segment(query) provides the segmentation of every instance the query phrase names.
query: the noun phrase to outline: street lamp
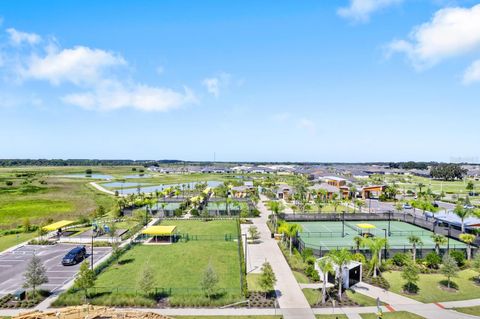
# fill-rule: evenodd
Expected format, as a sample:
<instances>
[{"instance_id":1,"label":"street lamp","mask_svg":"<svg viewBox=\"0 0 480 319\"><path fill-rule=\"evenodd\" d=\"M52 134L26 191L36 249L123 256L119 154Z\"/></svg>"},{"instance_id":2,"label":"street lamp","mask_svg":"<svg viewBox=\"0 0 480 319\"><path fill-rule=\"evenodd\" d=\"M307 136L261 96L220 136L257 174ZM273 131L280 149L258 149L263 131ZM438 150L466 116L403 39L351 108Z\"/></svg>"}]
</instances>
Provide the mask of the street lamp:
<instances>
[{"instance_id":1,"label":"street lamp","mask_svg":"<svg viewBox=\"0 0 480 319\"><path fill-rule=\"evenodd\" d=\"M91 243L91 269L93 272L93 268L94 258L93 260L94 252L94 234L92 230Z\"/></svg>"},{"instance_id":2,"label":"street lamp","mask_svg":"<svg viewBox=\"0 0 480 319\"><path fill-rule=\"evenodd\" d=\"M384 235L386 240L384 248L384 261L386 261L387 249L387 229L381 229L384 231Z\"/></svg>"}]
</instances>

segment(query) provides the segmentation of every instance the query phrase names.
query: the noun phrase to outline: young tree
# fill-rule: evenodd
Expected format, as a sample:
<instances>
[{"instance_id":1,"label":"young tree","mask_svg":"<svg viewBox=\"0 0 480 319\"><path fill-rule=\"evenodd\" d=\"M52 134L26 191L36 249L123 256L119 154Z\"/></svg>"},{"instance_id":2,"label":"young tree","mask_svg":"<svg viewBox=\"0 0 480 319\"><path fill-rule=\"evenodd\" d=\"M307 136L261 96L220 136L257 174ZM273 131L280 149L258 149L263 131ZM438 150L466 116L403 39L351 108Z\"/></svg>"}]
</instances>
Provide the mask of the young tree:
<instances>
[{"instance_id":1,"label":"young tree","mask_svg":"<svg viewBox=\"0 0 480 319\"><path fill-rule=\"evenodd\" d=\"M445 245L447 243L447 239L444 235L438 234L432 234L431 237L433 241L435 244L435 253L436 251L437 255L440 255L440 247L441 245Z\"/></svg>"},{"instance_id":2,"label":"young tree","mask_svg":"<svg viewBox=\"0 0 480 319\"><path fill-rule=\"evenodd\" d=\"M327 282L328 274L333 272L333 266L331 258L327 256L324 256L326 257L320 259L317 263L317 264L319 268L322 273L322 304L325 304L326 300L326 286Z\"/></svg>"},{"instance_id":3,"label":"young tree","mask_svg":"<svg viewBox=\"0 0 480 319\"><path fill-rule=\"evenodd\" d=\"M277 281L276 277L271 266L268 262L265 262L262 266L261 270L261 274L259 282L259 284L266 297L269 292L273 290L275 285Z\"/></svg>"},{"instance_id":4,"label":"young tree","mask_svg":"<svg viewBox=\"0 0 480 319\"><path fill-rule=\"evenodd\" d=\"M213 296L214 296L216 289L216 285L218 284L219 280L217 275L215 271L211 265L209 265L206 269L204 273L204 275L201 282L201 287L205 294L209 299Z\"/></svg>"},{"instance_id":5,"label":"young tree","mask_svg":"<svg viewBox=\"0 0 480 319\"><path fill-rule=\"evenodd\" d=\"M475 186L473 182L474 181L468 181L467 185L466 186L466 190L470 192L473 192Z\"/></svg>"},{"instance_id":6,"label":"young tree","mask_svg":"<svg viewBox=\"0 0 480 319\"><path fill-rule=\"evenodd\" d=\"M343 275L343 269L352 259L352 255L346 248L339 250L331 250L328 254L328 255L331 259L333 264L337 266L336 275L338 282L338 292L339 300L342 300Z\"/></svg>"},{"instance_id":7,"label":"young tree","mask_svg":"<svg viewBox=\"0 0 480 319\"><path fill-rule=\"evenodd\" d=\"M140 277L138 281L138 285L140 288L142 290L148 295L152 290L154 287L154 275L153 270L147 262L143 269Z\"/></svg>"},{"instance_id":8,"label":"young tree","mask_svg":"<svg viewBox=\"0 0 480 319\"><path fill-rule=\"evenodd\" d=\"M253 225L248 228L248 232L250 236L250 239L253 241L257 240L260 236L260 234L257 227Z\"/></svg>"},{"instance_id":9,"label":"young tree","mask_svg":"<svg viewBox=\"0 0 480 319\"><path fill-rule=\"evenodd\" d=\"M88 295L88 289L93 287L95 283L95 273L90 267L88 260L85 260L81 265L78 273L75 280L74 285L76 287L81 290L83 290L84 294L85 302L86 302Z\"/></svg>"},{"instance_id":10,"label":"young tree","mask_svg":"<svg viewBox=\"0 0 480 319\"><path fill-rule=\"evenodd\" d=\"M472 234L460 234L459 239L467 244L467 260L470 260L471 258L471 246L474 241L475 243L476 237L476 236Z\"/></svg>"},{"instance_id":11,"label":"young tree","mask_svg":"<svg viewBox=\"0 0 480 319\"><path fill-rule=\"evenodd\" d=\"M32 288L32 293L34 300L36 297L36 291L37 287L43 284L48 283L48 278L46 274L46 270L42 263L41 259L35 255L33 255L30 261L27 266L26 270L24 274L24 278L25 280L23 286L25 288Z\"/></svg>"},{"instance_id":12,"label":"young tree","mask_svg":"<svg viewBox=\"0 0 480 319\"><path fill-rule=\"evenodd\" d=\"M25 218L23 221L23 231L25 232L29 232L31 228L30 218L29 220L29 218Z\"/></svg>"},{"instance_id":13,"label":"young tree","mask_svg":"<svg viewBox=\"0 0 480 319\"><path fill-rule=\"evenodd\" d=\"M302 229L301 225L293 223L283 223L281 227L279 228L282 233L286 235L289 239L289 248L290 256L292 255L293 239L296 236L298 232L302 230Z\"/></svg>"},{"instance_id":14,"label":"young tree","mask_svg":"<svg viewBox=\"0 0 480 319\"><path fill-rule=\"evenodd\" d=\"M269 201L267 205L270 211L272 211L272 212L274 216L274 230L277 231L278 225L278 223L276 222L278 214L284 211L285 207L284 206L281 202L275 201Z\"/></svg>"},{"instance_id":15,"label":"young tree","mask_svg":"<svg viewBox=\"0 0 480 319\"><path fill-rule=\"evenodd\" d=\"M415 235L410 235L408 238L409 243L412 245L412 254L414 264L416 261L416 256L417 246L422 246L423 244L423 242L420 237L419 237Z\"/></svg>"},{"instance_id":16,"label":"young tree","mask_svg":"<svg viewBox=\"0 0 480 319\"><path fill-rule=\"evenodd\" d=\"M459 270L457 263L454 258L452 258L449 254L445 254L442 261L443 262L443 266L441 268L441 272L446 278L447 276L447 287L450 288L450 284L452 276L453 277L457 277L457 274Z\"/></svg>"},{"instance_id":17,"label":"young tree","mask_svg":"<svg viewBox=\"0 0 480 319\"><path fill-rule=\"evenodd\" d=\"M363 241L363 237L359 236L355 236L353 239L356 249L356 253L358 254L360 250L360 246L361 246Z\"/></svg>"},{"instance_id":18,"label":"young tree","mask_svg":"<svg viewBox=\"0 0 480 319\"><path fill-rule=\"evenodd\" d=\"M419 269L416 263L410 261L403 267L402 271L401 276L406 282L404 286L405 290L408 292L415 292L417 288L417 284L419 279Z\"/></svg>"}]
</instances>

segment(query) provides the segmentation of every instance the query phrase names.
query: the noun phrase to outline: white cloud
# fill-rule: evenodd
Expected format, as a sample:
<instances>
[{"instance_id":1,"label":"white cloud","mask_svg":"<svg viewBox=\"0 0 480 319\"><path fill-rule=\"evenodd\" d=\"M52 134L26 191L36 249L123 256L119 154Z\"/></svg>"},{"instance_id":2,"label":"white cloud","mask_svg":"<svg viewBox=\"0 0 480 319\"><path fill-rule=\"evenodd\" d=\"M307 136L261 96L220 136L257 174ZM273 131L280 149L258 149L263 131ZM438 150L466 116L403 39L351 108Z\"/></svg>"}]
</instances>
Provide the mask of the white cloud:
<instances>
[{"instance_id":1,"label":"white cloud","mask_svg":"<svg viewBox=\"0 0 480 319\"><path fill-rule=\"evenodd\" d=\"M131 84L126 84L116 81L105 81L90 91L79 93L69 94L61 98L63 102L69 104L81 107L87 109L94 109L106 111L130 107L144 111L167 111L178 108L187 103L196 103L196 97L190 89L184 87L184 92L178 92L171 89L135 83Z\"/></svg>"},{"instance_id":2,"label":"white cloud","mask_svg":"<svg viewBox=\"0 0 480 319\"><path fill-rule=\"evenodd\" d=\"M79 85L98 82L103 76L103 72L108 68L116 66L126 65L126 61L120 56L110 52L98 49L92 49L82 46L78 46L71 49L66 49L60 50L56 47L50 48L45 56L33 55L28 61L26 66L21 72L22 77L40 80L46 80L55 85L67 82Z\"/></svg>"},{"instance_id":3,"label":"white cloud","mask_svg":"<svg viewBox=\"0 0 480 319\"><path fill-rule=\"evenodd\" d=\"M34 33L28 33L20 31L17 30L13 28L10 28L5 31L9 34L10 38L10 41L15 45L20 45L24 43L29 43L27 44L33 45L38 43L41 41L41 37L38 35Z\"/></svg>"},{"instance_id":4,"label":"white cloud","mask_svg":"<svg viewBox=\"0 0 480 319\"><path fill-rule=\"evenodd\" d=\"M480 60L476 60L470 65L464 73L463 78L463 83L466 84L471 84L471 83L480 81Z\"/></svg>"},{"instance_id":5,"label":"white cloud","mask_svg":"<svg viewBox=\"0 0 480 319\"><path fill-rule=\"evenodd\" d=\"M223 72L218 75L218 76L206 78L202 81L202 85L206 87L207 91L214 96L218 98L220 96L221 90L228 87L230 83L231 75L227 73Z\"/></svg>"},{"instance_id":6,"label":"white cloud","mask_svg":"<svg viewBox=\"0 0 480 319\"><path fill-rule=\"evenodd\" d=\"M356 22L367 22L369 19L371 14L375 12L390 6L403 2L403 0L350 0L350 3L348 7L343 7L338 9L337 13L341 16L352 20Z\"/></svg>"},{"instance_id":7,"label":"white cloud","mask_svg":"<svg viewBox=\"0 0 480 319\"><path fill-rule=\"evenodd\" d=\"M432 66L447 58L458 56L469 53L480 48L480 4L470 8L448 8L442 9L436 12L430 21L414 28L410 34L410 40L396 40L391 42L387 47L389 55L393 53L398 52L406 54L416 68L422 68Z\"/></svg>"},{"instance_id":8,"label":"white cloud","mask_svg":"<svg viewBox=\"0 0 480 319\"><path fill-rule=\"evenodd\" d=\"M298 127L304 129L310 133L313 134L316 132L316 126L314 122L310 120L305 118L301 118L298 122Z\"/></svg>"}]
</instances>

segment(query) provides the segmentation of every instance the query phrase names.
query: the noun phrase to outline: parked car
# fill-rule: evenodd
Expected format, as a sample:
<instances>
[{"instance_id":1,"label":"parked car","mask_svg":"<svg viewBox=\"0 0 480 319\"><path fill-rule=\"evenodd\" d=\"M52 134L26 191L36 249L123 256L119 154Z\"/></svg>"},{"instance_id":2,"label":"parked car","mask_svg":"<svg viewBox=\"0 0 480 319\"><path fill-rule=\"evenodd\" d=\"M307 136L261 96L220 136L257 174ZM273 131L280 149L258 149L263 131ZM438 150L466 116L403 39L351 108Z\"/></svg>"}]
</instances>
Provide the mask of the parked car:
<instances>
[{"instance_id":1,"label":"parked car","mask_svg":"<svg viewBox=\"0 0 480 319\"><path fill-rule=\"evenodd\" d=\"M74 265L84 260L86 256L86 250L85 246L79 246L75 248L74 248L67 253L62 260L62 265L66 266L67 265Z\"/></svg>"},{"instance_id":2,"label":"parked car","mask_svg":"<svg viewBox=\"0 0 480 319\"><path fill-rule=\"evenodd\" d=\"M403 204L403 209L412 209L413 207L409 204Z\"/></svg>"}]
</instances>

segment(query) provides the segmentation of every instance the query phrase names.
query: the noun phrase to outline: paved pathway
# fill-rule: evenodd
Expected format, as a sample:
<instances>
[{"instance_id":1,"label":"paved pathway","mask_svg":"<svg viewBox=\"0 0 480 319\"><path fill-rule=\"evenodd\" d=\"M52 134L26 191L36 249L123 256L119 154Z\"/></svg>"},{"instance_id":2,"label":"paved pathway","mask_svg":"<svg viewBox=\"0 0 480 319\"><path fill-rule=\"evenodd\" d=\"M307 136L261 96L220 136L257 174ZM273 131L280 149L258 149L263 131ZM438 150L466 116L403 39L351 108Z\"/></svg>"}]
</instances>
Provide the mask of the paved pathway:
<instances>
[{"instance_id":1,"label":"paved pathway","mask_svg":"<svg viewBox=\"0 0 480 319\"><path fill-rule=\"evenodd\" d=\"M261 214L259 218L253 219L253 223L257 228L260 234L260 238L257 244L248 244L246 255L247 257L247 272L260 272L261 265L266 261L270 263L277 278L276 291L279 305L285 319L294 319L298 318L313 319L314 315L304 295L291 270L275 240L271 238L271 233L266 223L270 213L266 208L262 201L257 205ZM249 225L242 226L242 233L246 233ZM261 195L261 200L265 200L267 198Z\"/></svg>"}]
</instances>

